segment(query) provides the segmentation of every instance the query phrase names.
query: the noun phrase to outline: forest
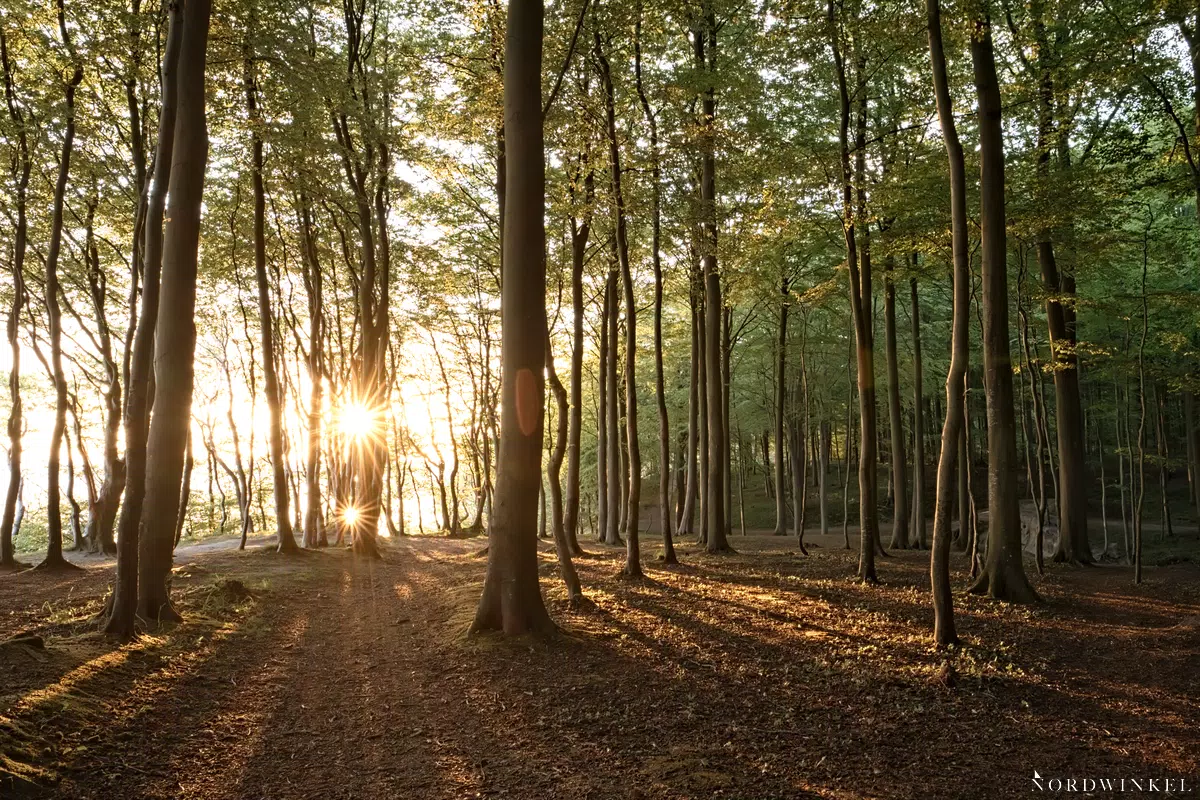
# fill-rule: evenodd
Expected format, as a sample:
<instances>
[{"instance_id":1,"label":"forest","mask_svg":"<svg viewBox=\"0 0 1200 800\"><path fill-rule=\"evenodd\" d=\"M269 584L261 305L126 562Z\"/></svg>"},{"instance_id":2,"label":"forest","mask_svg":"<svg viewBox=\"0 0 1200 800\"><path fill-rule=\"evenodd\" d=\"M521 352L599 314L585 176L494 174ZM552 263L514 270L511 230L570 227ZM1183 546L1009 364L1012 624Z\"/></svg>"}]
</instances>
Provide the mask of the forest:
<instances>
[{"instance_id":1,"label":"forest","mask_svg":"<svg viewBox=\"0 0 1200 800\"><path fill-rule=\"evenodd\" d=\"M129 798L958 798L1196 792L1200 764L1200 5L1165 0L0 0L0 313L5 323L0 533L0 797Z\"/></svg>"}]
</instances>

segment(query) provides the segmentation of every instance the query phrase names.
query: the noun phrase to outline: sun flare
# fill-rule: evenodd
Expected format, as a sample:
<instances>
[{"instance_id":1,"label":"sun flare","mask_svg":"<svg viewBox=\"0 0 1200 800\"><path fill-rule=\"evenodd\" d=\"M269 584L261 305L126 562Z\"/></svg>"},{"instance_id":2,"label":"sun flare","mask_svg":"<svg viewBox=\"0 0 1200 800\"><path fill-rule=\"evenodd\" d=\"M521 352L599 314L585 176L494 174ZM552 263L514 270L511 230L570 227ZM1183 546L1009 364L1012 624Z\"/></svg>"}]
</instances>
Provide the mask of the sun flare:
<instances>
[{"instance_id":1,"label":"sun flare","mask_svg":"<svg viewBox=\"0 0 1200 800\"><path fill-rule=\"evenodd\" d=\"M337 422L337 428L342 436L354 442L362 442L374 434L378 426L378 412L367 405L358 401L353 401L341 407L338 413Z\"/></svg>"}]
</instances>

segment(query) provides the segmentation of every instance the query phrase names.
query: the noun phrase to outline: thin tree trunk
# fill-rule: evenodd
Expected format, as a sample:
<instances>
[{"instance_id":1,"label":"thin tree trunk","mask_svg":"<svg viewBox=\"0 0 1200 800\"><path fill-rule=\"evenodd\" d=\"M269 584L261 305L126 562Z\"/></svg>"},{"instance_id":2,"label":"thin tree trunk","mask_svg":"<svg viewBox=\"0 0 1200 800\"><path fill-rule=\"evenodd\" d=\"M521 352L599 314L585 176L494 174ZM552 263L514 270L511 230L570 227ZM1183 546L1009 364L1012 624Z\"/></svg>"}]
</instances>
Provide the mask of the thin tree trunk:
<instances>
[{"instance_id":1,"label":"thin tree trunk","mask_svg":"<svg viewBox=\"0 0 1200 800\"><path fill-rule=\"evenodd\" d=\"M4 31L0 29L0 64L3 68L6 103L16 139L16 156L10 161L16 222L14 230L11 268L13 296L6 327L11 356L9 380L10 410L7 425L9 444L9 479L0 527L0 569L12 569L20 566L15 558L14 540L18 526L16 515L23 477L22 470L23 407L20 386L20 320L25 301L24 263L27 250L27 202L28 186L32 168L26 128L26 112L19 107L15 91L14 67L9 55Z\"/></svg>"},{"instance_id":2,"label":"thin tree trunk","mask_svg":"<svg viewBox=\"0 0 1200 800\"><path fill-rule=\"evenodd\" d=\"M277 549L279 553L294 553L300 550L293 534L290 516L288 490L285 473L286 458L283 447L282 428L283 401L276 369L275 346L267 264L265 226L266 201L263 173L264 163L261 117L258 109L256 67L253 43L248 40L245 46L245 91L251 138L251 167L254 198L254 242L255 266L265 389L269 415L269 445L276 517Z\"/></svg>"},{"instance_id":3,"label":"thin tree trunk","mask_svg":"<svg viewBox=\"0 0 1200 800\"><path fill-rule=\"evenodd\" d=\"M925 428L923 378L923 364L921 348L920 311L917 280L912 278L910 284L911 316L914 378L913 397L914 433L912 515L912 531L915 538L915 545L923 549L929 547L925 514Z\"/></svg>"},{"instance_id":4,"label":"thin tree trunk","mask_svg":"<svg viewBox=\"0 0 1200 800\"><path fill-rule=\"evenodd\" d=\"M48 543L46 557L37 568L56 569L73 567L62 555L63 546L62 523L60 508L60 454L65 430L67 406L67 386L62 364L62 331L58 266L61 251L65 198L76 131L75 93L83 78L83 68L71 41L65 16L64 0L57 0L58 24L63 43L73 64L73 72L65 85L65 128L53 198L50 237L45 260L45 302L48 317L51 357L51 375L55 391L54 420L51 434L48 460L47 499L47 523Z\"/></svg>"},{"instance_id":5,"label":"thin tree trunk","mask_svg":"<svg viewBox=\"0 0 1200 800\"><path fill-rule=\"evenodd\" d=\"M940 6L938 0L926 0L928 30L933 80L939 119L949 166L953 271L953 294L951 360L946 382L947 413L943 427L936 482L936 497L930 567L932 600L934 608L934 640L939 647L958 643L953 612L953 602L949 571L951 514L955 479L955 457L964 458L957 443L964 442L964 392L969 353L969 301L970 273L966 203L966 184L964 155L957 131L949 85L942 34Z\"/></svg>"},{"instance_id":6,"label":"thin tree trunk","mask_svg":"<svg viewBox=\"0 0 1200 800\"><path fill-rule=\"evenodd\" d=\"M898 348L896 327L894 261L891 255L885 261L886 276L885 281L885 354L888 377L889 421L891 445L892 475L894 508L891 547L905 549L909 547L909 509L902 407L899 382Z\"/></svg>"}]
</instances>

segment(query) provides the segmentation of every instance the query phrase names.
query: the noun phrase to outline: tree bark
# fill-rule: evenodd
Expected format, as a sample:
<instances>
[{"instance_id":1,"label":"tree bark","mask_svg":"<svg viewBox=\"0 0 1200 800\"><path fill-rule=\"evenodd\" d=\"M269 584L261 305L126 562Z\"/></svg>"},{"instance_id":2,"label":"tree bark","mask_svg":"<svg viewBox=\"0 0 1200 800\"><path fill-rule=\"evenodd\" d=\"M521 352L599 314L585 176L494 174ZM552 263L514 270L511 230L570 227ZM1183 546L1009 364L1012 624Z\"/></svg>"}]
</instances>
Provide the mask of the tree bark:
<instances>
[{"instance_id":1,"label":"tree bark","mask_svg":"<svg viewBox=\"0 0 1200 800\"><path fill-rule=\"evenodd\" d=\"M878 582L874 563L876 540L878 536L875 477L877 446L873 347L869 318L871 303L869 261L865 258L860 272L857 242L849 143L850 97L835 7L831 0L828 7L828 21L837 77L840 105L839 130L842 201L842 221L849 273L851 310L855 333L861 433L859 469L860 545L858 575L860 580L870 583ZM860 130L856 144L860 166L866 131Z\"/></svg>"},{"instance_id":2,"label":"tree bark","mask_svg":"<svg viewBox=\"0 0 1200 800\"><path fill-rule=\"evenodd\" d=\"M147 620L179 619L169 598L168 579L171 567L174 524L178 509L187 432L190 426L194 368L196 277L203 189L208 150L208 139L205 100L205 66L211 7L209 0L191 0L183 10L183 33L178 62L179 103L170 181L170 205L163 242L163 263L154 352L154 404L147 441L146 477L139 559L138 615Z\"/></svg>"},{"instance_id":3,"label":"tree bark","mask_svg":"<svg viewBox=\"0 0 1200 800\"><path fill-rule=\"evenodd\" d=\"M641 33L642 9L639 1L634 42L636 87L650 134L652 198L651 231L652 260L654 276L654 315L655 393L659 424L659 513L660 527L663 538L663 564L676 564L677 559L673 543L673 516L669 502L671 469L670 446L670 431L665 389L663 338L662 334L663 278L661 251L661 157L659 151L657 119L645 92L642 77Z\"/></svg>"},{"instance_id":4,"label":"tree bark","mask_svg":"<svg viewBox=\"0 0 1200 800\"><path fill-rule=\"evenodd\" d=\"M774 428L774 484L778 487L784 487L783 431L784 425L784 409L786 393L786 362L787 330L789 307L789 278L785 273L780 282L781 296L778 333L776 349ZM786 528L786 503L785 492L777 490L775 499L776 517L774 535L784 535Z\"/></svg>"},{"instance_id":5,"label":"tree bark","mask_svg":"<svg viewBox=\"0 0 1200 800\"><path fill-rule=\"evenodd\" d=\"M46 557L38 568L57 569L71 567L62 554L63 546L62 521L60 509L60 454L65 430L67 407L67 386L62 364L62 329L58 269L63 233L65 197L76 131L75 93L83 78L83 68L71 41L66 22L63 0L57 0L59 28L63 43L73 63L73 70L65 86L65 128L53 198L50 237L45 260L45 302L47 310L51 356L51 374L55 393L54 420L51 434L48 461L47 498L47 521L48 543Z\"/></svg>"},{"instance_id":6,"label":"tree bark","mask_svg":"<svg viewBox=\"0 0 1200 800\"><path fill-rule=\"evenodd\" d=\"M11 363L9 379L10 409L7 425L9 444L9 479L0 526L0 569L11 569L18 566L13 543L18 526L16 516L22 480L23 407L20 386L20 320L25 301L24 265L27 249L28 224L27 217L28 186L32 167L26 128L27 112L20 108L16 97L14 67L9 55L5 33L0 29L0 64L3 68L6 103L16 139L16 157L10 162L16 222L13 234L13 249L11 267L13 297L6 328L11 354Z\"/></svg>"},{"instance_id":7,"label":"tree bark","mask_svg":"<svg viewBox=\"0 0 1200 800\"><path fill-rule=\"evenodd\" d=\"M264 163L261 115L258 108L257 68L252 42L248 40L245 46L245 92L251 139L251 168L254 198L253 229L256 279L265 389L269 415L269 444L276 518L277 550L281 553L296 553L299 549L291 525L288 488L285 473L286 456L283 448L282 425L283 400L278 378L267 262L265 226L266 201L263 173Z\"/></svg>"},{"instance_id":8,"label":"tree bark","mask_svg":"<svg viewBox=\"0 0 1200 800\"><path fill-rule=\"evenodd\" d=\"M923 363L921 350L920 311L917 280L913 277L910 282L911 315L914 377L913 398L914 432L912 515L912 532L915 537L914 543L916 547L925 548L929 546L925 513L925 429L923 379Z\"/></svg>"},{"instance_id":9,"label":"tree bark","mask_svg":"<svg viewBox=\"0 0 1200 800\"><path fill-rule=\"evenodd\" d=\"M538 581L536 541L537 496L540 483L544 411L547 326L545 308L545 240L544 217L545 163L541 107L541 70L543 27L543 0L509 0L504 69L504 110L507 135L507 205L503 219L504 233L501 302L502 334L501 431L494 510L489 531L488 565L481 599L471 631L502 631L505 635L546 634L556 629L545 609Z\"/></svg>"},{"instance_id":10,"label":"tree bark","mask_svg":"<svg viewBox=\"0 0 1200 800\"><path fill-rule=\"evenodd\" d=\"M126 490L118 524L117 563L106 633L125 639L133 635L138 598L140 535L146 484L150 390L163 258L163 226L168 188L171 181L179 89L177 78L184 26L182 5L177 3L169 6L169 26L162 64L161 103L152 181L149 185L146 205L143 285L140 316L131 351L124 417L126 448Z\"/></svg>"},{"instance_id":11,"label":"tree bark","mask_svg":"<svg viewBox=\"0 0 1200 800\"><path fill-rule=\"evenodd\" d=\"M628 492L625 531L627 550L624 575L635 577L642 575L640 563L639 518L641 486L641 459L638 432L638 405L636 393L636 308L629 253L625 200L622 182L622 163L616 127L614 87L609 63L605 54L600 33L595 32L595 51L605 98L606 129L608 144L617 258L620 270L625 307L625 359L624 382L625 389L627 470Z\"/></svg>"},{"instance_id":12,"label":"tree bark","mask_svg":"<svg viewBox=\"0 0 1200 800\"><path fill-rule=\"evenodd\" d=\"M894 508L892 537L889 547L905 549L909 547L909 503L906 468L905 438L903 428L903 414L899 381L898 348L896 326L895 270L893 257L889 256L886 261L885 296L885 354L888 379L889 423L891 446L892 475Z\"/></svg>"},{"instance_id":13,"label":"tree bark","mask_svg":"<svg viewBox=\"0 0 1200 800\"><path fill-rule=\"evenodd\" d=\"M990 24L986 12L976 21L971 48L980 130L980 215L982 266L983 346L988 432L988 546L984 568L970 590L1005 601L1026 603L1039 600L1024 571L1016 478L1018 468L1012 370L1009 342L1006 257L1005 181L1000 92L996 71Z\"/></svg>"},{"instance_id":14,"label":"tree bark","mask_svg":"<svg viewBox=\"0 0 1200 800\"><path fill-rule=\"evenodd\" d=\"M693 32L694 51L697 68L705 74L705 86L702 99L701 168L700 197L702 238L701 265L704 283L705 307L704 329L708 446L707 467L707 483L705 487L707 530L706 550L711 553L731 551L727 538L725 504L726 438L722 380L722 316L724 307L717 255L715 160L715 86L713 82L716 63L716 22L709 0L704 0L703 27Z\"/></svg>"},{"instance_id":15,"label":"tree bark","mask_svg":"<svg viewBox=\"0 0 1200 800\"><path fill-rule=\"evenodd\" d=\"M953 275L952 347L950 364L946 382L947 412L943 427L937 474L936 497L930 570L932 600L934 608L934 638L937 645L946 646L958 643L953 614L953 600L949 574L951 513L955 480L955 459L961 455L958 444L964 438L964 392L969 349L969 315L970 273L964 153L958 136L949 86L943 40L939 0L926 0L927 20L933 80L939 119L948 160L951 216Z\"/></svg>"}]
</instances>

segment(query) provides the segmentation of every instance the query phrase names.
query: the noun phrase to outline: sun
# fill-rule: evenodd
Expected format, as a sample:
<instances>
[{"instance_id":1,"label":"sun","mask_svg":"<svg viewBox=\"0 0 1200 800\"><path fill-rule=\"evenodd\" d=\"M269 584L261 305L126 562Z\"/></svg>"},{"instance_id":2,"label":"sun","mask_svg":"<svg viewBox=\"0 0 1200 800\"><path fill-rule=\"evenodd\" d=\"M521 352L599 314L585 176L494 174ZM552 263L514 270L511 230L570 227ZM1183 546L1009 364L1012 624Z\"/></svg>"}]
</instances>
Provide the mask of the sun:
<instances>
[{"instance_id":1,"label":"sun","mask_svg":"<svg viewBox=\"0 0 1200 800\"><path fill-rule=\"evenodd\" d=\"M361 512L356 506L348 506L342 510L341 514L343 522L347 527L353 528L360 518Z\"/></svg>"},{"instance_id":2,"label":"sun","mask_svg":"<svg viewBox=\"0 0 1200 800\"><path fill-rule=\"evenodd\" d=\"M352 401L342 406L338 412L337 427L342 436L354 442L362 442L374 434L378 426L378 412L360 401Z\"/></svg>"}]
</instances>

